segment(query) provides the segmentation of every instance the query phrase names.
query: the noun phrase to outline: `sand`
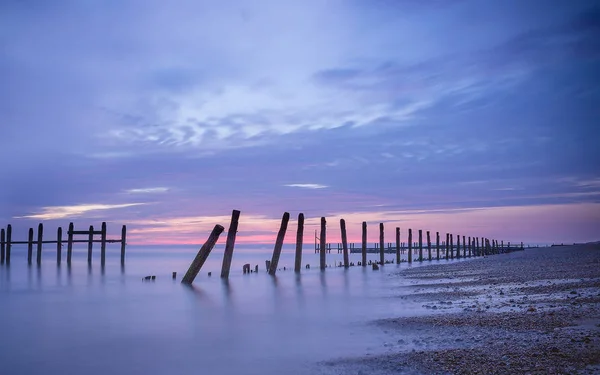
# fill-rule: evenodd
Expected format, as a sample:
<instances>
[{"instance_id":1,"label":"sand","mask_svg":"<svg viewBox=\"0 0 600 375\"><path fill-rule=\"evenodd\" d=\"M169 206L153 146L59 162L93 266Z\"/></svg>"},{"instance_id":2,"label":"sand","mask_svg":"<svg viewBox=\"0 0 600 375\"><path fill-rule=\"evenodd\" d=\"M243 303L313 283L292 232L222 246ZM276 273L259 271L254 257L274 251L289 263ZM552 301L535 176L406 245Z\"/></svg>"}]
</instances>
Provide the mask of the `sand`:
<instances>
[{"instance_id":1,"label":"sand","mask_svg":"<svg viewBox=\"0 0 600 375\"><path fill-rule=\"evenodd\" d=\"M457 263L402 270L396 276L411 279L410 293L398 299L398 304L408 300L421 302L430 314L381 320L370 322L373 330L382 330L390 339L381 344L387 349L385 354L355 358L342 358L322 363L323 373L342 374L600 374L600 244L533 249L507 254L498 255Z\"/></svg>"}]
</instances>

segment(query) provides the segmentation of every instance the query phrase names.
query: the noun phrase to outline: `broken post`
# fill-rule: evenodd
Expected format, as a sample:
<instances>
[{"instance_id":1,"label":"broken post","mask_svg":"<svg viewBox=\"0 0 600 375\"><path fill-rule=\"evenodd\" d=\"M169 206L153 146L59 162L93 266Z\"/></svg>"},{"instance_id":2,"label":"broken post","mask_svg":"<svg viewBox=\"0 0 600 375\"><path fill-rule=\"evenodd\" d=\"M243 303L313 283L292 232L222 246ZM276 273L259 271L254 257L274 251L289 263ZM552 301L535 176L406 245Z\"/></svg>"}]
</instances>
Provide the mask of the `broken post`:
<instances>
[{"instance_id":1,"label":"broken post","mask_svg":"<svg viewBox=\"0 0 600 375\"><path fill-rule=\"evenodd\" d=\"M301 268L302 254L303 239L304 223L304 214L299 212L298 219L298 223L296 241L295 264L295 269L294 267L295 272L300 272Z\"/></svg>"},{"instance_id":2,"label":"broken post","mask_svg":"<svg viewBox=\"0 0 600 375\"><path fill-rule=\"evenodd\" d=\"M288 224L290 215L286 211L283 215L279 231L277 237L275 246L269 270L269 274L274 276L276 274L278 263L280 256L284 239Z\"/></svg>"},{"instance_id":3,"label":"broken post","mask_svg":"<svg viewBox=\"0 0 600 375\"><path fill-rule=\"evenodd\" d=\"M349 267L349 259L347 241L347 237L345 221L344 219L340 219L341 237L342 241L343 253L344 267L347 268Z\"/></svg>"},{"instance_id":4,"label":"broken post","mask_svg":"<svg viewBox=\"0 0 600 375\"><path fill-rule=\"evenodd\" d=\"M28 237L28 245L27 260L29 265L33 264L32 263L32 257L33 239L34 233L33 228L29 228Z\"/></svg>"},{"instance_id":5,"label":"broken post","mask_svg":"<svg viewBox=\"0 0 600 375\"><path fill-rule=\"evenodd\" d=\"M199 251L196 256L182 280L182 284L192 284L195 278L201 269L203 265L208 257L212 249L215 245L220 235L224 231L224 227L218 224L217 223L213 229L209 237Z\"/></svg>"},{"instance_id":6,"label":"broken post","mask_svg":"<svg viewBox=\"0 0 600 375\"><path fill-rule=\"evenodd\" d=\"M400 228L398 227L396 227L396 264L400 264L401 263L400 248Z\"/></svg>"},{"instance_id":7,"label":"broken post","mask_svg":"<svg viewBox=\"0 0 600 375\"><path fill-rule=\"evenodd\" d=\"M225 247L223 258L221 274L221 278L228 278L230 272L230 268L233 254L236 236L238 226L238 222L240 214L240 211L233 209Z\"/></svg>"},{"instance_id":8,"label":"broken post","mask_svg":"<svg viewBox=\"0 0 600 375\"><path fill-rule=\"evenodd\" d=\"M107 233L106 222L102 222L101 231L101 265L103 268L105 264L106 246Z\"/></svg>"},{"instance_id":9,"label":"broken post","mask_svg":"<svg viewBox=\"0 0 600 375\"><path fill-rule=\"evenodd\" d=\"M423 230L419 229L419 261L422 262L423 260L423 242L422 231Z\"/></svg>"},{"instance_id":10,"label":"broken post","mask_svg":"<svg viewBox=\"0 0 600 375\"><path fill-rule=\"evenodd\" d=\"M126 225L123 225L122 227L121 240L121 265L124 265L125 261L125 257L126 237Z\"/></svg>"},{"instance_id":11,"label":"broken post","mask_svg":"<svg viewBox=\"0 0 600 375\"><path fill-rule=\"evenodd\" d=\"M73 235L74 227L73 222L69 223L68 231L67 248L67 264L70 265L71 263L72 254L73 240Z\"/></svg>"},{"instance_id":12,"label":"broken post","mask_svg":"<svg viewBox=\"0 0 600 375\"><path fill-rule=\"evenodd\" d=\"M325 217L321 217L320 238L320 268L321 270L325 270L326 266L326 250L327 246L326 239L326 219Z\"/></svg>"},{"instance_id":13,"label":"broken post","mask_svg":"<svg viewBox=\"0 0 600 375\"><path fill-rule=\"evenodd\" d=\"M384 265L384 248L385 250L384 243L384 224L382 223L381 222L379 226L380 232L379 240L380 260L380 264L383 265Z\"/></svg>"},{"instance_id":14,"label":"broken post","mask_svg":"<svg viewBox=\"0 0 600 375\"><path fill-rule=\"evenodd\" d=\"M412 263L412 229L408 229L408 263Z\"/></svg>"},{"instance_id":15,"label":"broken post","mask_svg":"<svg viewBox=\"0 0 600 375\"><path fill-rule=\"evenodd\" d=\"M428 260L431 261L432 259L431 246L430 231L427 231L427 237L428 255Z\"/></svg>"},{"instance_id":16,"label":"broken post","mask_svg":"<svg viewBox=\"0 0 600 375\"><path fill-rule=\"evenodd\" d=\"M43 237L43 224L39 223L38 227L37 240L37 265L41 264Z\"/></svg>"},{"instance_id":17,"label":"broken post","mask_svg":"<svg viewBox=\"0 0 600 375\"><path fill-rule=\"evenodd\" d=\"M87 255L87 259L88 265L91 265L92 261L93 241L93 233L94 229L92 225L89 227L88 244Z\"/></svg>"},{"instance_id":18,"label":"broken post","mask_svg":"<svg viewBox=\"0 0 600 375\"><path fill-rule=\"evenodd\" d=\"M363 221L362 226L362 246L361 253L362 257L361 258L362 264L361 262L362 267L366 267L367 259L366 251L367 245L367 223Z\"/></svg>"},{"instance_id":19,"label":"broken post","mask_svg":"<svg viewBox=\"0 0 600 375\"><path fill-rule=\"evenodd\" d=\"M57 234L57 265L59 265L60 267L62 256L62 227L58 227Z\"/></svg>"}]
</instances>

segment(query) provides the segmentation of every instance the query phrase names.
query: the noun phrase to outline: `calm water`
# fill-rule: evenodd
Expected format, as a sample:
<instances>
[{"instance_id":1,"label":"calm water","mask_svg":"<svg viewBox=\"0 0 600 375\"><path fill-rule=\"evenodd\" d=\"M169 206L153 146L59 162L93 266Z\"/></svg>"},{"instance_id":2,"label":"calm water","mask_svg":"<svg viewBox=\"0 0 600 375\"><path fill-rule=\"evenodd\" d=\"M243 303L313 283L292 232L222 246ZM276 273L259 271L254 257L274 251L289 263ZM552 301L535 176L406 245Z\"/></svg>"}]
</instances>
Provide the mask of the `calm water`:
<instances>
[{"instance_id":1,"label":"calm water","mask_svg":"<svg viewBox=\"0 0 600 375\"><path fill-rule=\"evenodd\" d=\"M385 338L369 321L379 318L423 313L423 307L399 299L407 282L393 273L399 268L407 268L407 264L384 266L382 271L373 271L369 268L328 268L324 273L318 270L318 256L311 247L304 250L303 264L311 263L311 268L297 275L288 268L293 266L293 247L285 247L279 265L281 269L275 278L266 275L264 261L270 259L272 248L236 246L229 281L225 282L218 277L223 254L221 246L215 249L191 289L178 283L198 250L191 247L139 247L129 246L125 269L120 269L118 247L109 247L106 266L102 272L96 253L92 267L88 269L85 248L76 248L71 268L66 267L64 251L62 267L56 267L56 250L44 249L42 266L27 266L25 247L14 247L11 267L0 266L0 364L3 374L167 374L189 372L212 374L302 374L319 372L318 361L341 357L382 352ZM259 264L259 274L243 275L241 271L244 263ZM342 256L332 252L327 258L332 265L342 260ZM141 282L145 275L157 275L155 282ZM351 254L351 261L358 262L361 254ZM178 271L177 282L170 279L173 271ZM369 254L369 259L376 261L378 254ZM394 254L386 254L386 258L393 259Z\"/></svg>"}]
</instances>

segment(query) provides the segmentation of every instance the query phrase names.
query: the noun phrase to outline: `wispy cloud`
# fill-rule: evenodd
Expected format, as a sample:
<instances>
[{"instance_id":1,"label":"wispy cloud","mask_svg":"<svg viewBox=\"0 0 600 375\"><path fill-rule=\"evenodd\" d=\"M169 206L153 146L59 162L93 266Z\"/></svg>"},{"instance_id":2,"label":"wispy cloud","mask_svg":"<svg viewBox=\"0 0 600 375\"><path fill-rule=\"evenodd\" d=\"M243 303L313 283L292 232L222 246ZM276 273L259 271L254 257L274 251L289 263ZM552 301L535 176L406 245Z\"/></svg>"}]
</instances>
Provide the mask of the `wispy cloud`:
<instances>
[{"instance_id":1,"label":"wispy cloud","mask_svg":"<svg viewBox=\"0 0 600 375\"><path fill-rule=\"evenodd\" d=\"M132 194L136 194L157 193L163 193L169 191L169 188L165 187L152 187L148 188L138 188L130 189L126 190L126 193Z\"/></svg>"},{"instance_id":2,"label":"wispy cloud","mask_svg":"<svg viewBox=\"0 0 600 375\"><path fill-rule=\"evenodd\" d=\"M146 203L128 203L126 204L84 204L68 206L58 206L42 207L41 212L29 215L20 216L15 218L23 218L47 220L67 218L80 216L89 212L104 210L118 209L135 206L143 205Z\"/></svg>"},{"instance_id":3,"label":"wispy cloud","mask_svg":"<svg viewBox=\"0 0 600 375\"><path fill-rule=\"evenodd\" d=\"M329 187L326 185L318 184L314 184L308 183L310 184L287 184L283 186L290 187L300 188L309 189L323 189Z\"/></svg>"}]
</instances>

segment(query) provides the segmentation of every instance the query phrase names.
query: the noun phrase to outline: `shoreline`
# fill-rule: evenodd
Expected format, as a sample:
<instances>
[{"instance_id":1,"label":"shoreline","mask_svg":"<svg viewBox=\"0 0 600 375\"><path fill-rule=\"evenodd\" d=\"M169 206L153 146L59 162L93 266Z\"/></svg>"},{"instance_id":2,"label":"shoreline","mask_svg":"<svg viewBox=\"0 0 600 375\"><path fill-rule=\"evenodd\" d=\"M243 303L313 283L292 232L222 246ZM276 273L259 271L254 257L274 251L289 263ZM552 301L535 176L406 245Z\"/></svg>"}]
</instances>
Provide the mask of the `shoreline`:
<instances>
[{"instance_id":1,"label":"shoreline","mask_svg":"<svg viewBox=\"0 0 600 375\"><path fill-rule=\"evenodd\" d=\"M337 359L321 363L324 373L331 374L351 373L366 374L600 374L600 244L541 248L447 264L426 266L395 272L396 276L407 278L411 283L407 292L398 301L420 302L431 314L419 316L377 320L367 323L375 330L383 331L389 339L382 343L386 353L379 355Z\"/></svg>"}]
</instances>

